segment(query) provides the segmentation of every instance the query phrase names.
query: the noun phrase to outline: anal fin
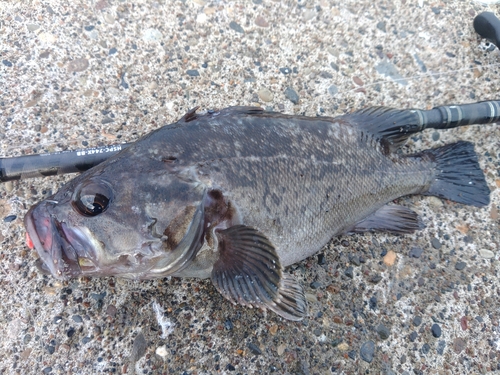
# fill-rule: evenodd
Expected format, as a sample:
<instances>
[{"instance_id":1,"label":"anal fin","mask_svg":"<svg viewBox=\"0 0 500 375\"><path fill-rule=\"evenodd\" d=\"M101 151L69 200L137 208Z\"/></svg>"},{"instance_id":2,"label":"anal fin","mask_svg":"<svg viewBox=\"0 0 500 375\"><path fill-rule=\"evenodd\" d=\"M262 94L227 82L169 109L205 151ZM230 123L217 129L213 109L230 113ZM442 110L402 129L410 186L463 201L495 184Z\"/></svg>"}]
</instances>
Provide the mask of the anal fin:
<instances>
[{"instance_id":1,"label":"anal fin","mask_svg":"<svg viewBox=\"0 0 500 375\"><path fill-rule=\"evenodd\" d=\"M307 305L304 293L300 285L291 276L284 273L278 256L274 247L264 235L255 229L244 225L237 225L216 233L220 244L218 245L219 257L213 267L211 279L217 290L226 298L236 304L272 310L284 318L297 321L303 319L307 313Z\"/></svg>"},{"instance_id":2,"label":"anal fin","mask_svg":"<svg viewBox=\"0 0 500 375\"><path fill-rule=\"evenodd\" d=\"M405 207L397 205L385 205L366 218L360 221L348 229L346 232L356 232L379 231L388 232L396 234L405 234L412 233L417 230L425 228L417 213Z\"/></svg>"}]
</instances>

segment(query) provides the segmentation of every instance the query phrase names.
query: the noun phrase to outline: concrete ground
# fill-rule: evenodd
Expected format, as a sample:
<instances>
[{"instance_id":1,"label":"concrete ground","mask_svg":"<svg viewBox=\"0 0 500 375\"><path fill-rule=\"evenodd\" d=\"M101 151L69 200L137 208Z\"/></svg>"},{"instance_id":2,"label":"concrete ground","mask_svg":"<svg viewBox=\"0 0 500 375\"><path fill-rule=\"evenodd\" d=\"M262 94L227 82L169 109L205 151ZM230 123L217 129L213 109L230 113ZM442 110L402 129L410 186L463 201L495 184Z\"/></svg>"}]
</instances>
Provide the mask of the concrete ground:
<instances>
[{"instance_id":1,"label":"concrete ground","mask_svg":"<svg viewBox=\"0 0 500 375\"><path fill-rule=\"evenodd\" d=\"M420 213L427 228L411 236L371 234L333 239L320 262L315 256L289 268L308 293L309 317L301 322L289 322L272 313L232 306L216 292L209 281L176 279L136 282L113 279L78 279L63 283L42 275L34 268L35 256L26 246L22 219L29 207L58 189L70 176L8 182L0 185L0 285L0 372L4 374L98 374L105 373L170 374L332 374L485 374L500 371L500 231L498 213L500 202L500 127L491 124L438 132L430 131L411 139L405 151L421 150L459 140L473 141L491 190L492 204L480 209L427 197L408 197L401 201ZM498 99L500 53L476 35L471 25L475 15L485 10L500 13L499 5L484 6L474 1L375 1L371 0L313 1L220 1L188 0L180 1L58 0L12 1L0 2L0 155L11 156L136 140L141 135L178 119L194 105L206 109L238 105L259 105L283 113L334 116L375 104L401 108L429 108L439 105Z\"/></svg>"}]
</instances>

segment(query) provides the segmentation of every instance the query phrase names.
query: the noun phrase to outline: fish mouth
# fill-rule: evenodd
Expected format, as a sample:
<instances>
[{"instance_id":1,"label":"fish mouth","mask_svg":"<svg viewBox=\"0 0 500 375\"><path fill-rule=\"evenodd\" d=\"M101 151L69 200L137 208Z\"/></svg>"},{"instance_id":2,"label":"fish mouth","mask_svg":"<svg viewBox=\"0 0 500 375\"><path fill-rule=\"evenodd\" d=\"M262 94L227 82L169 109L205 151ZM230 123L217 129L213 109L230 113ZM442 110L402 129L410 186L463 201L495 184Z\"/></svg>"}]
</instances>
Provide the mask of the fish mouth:
<instances>
[{"instance_id":1,"label":"fish mouth","mask_svg":"<svg viewBox=\"0 0 500 375\"><path fill-rule=\"evenodd\" d=\"M77 277L92 271L95 267L91 254L95 254L95 250L82 231L57 220L49 211L51 207L47 207L50 203L36 205L31 208L26 215L24 220L27 233L28 247L35 248L40 258L36 262L37 267L43 274L51 274L58 279L65 280Z\"/></svg>"}]
</instances>

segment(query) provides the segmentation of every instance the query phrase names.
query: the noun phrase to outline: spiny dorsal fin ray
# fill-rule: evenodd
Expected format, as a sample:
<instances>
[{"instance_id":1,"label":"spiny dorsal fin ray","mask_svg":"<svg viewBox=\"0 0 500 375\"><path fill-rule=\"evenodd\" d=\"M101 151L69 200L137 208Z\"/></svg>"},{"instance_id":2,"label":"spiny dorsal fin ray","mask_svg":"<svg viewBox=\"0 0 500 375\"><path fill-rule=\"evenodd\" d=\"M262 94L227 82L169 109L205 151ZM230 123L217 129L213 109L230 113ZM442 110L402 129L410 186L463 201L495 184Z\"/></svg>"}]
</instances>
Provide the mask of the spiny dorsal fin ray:
<instances>
[{"instance_id":1,"label":"spiny dorsal fin ray","mask_svg":"<svg viewBox=\"0 0 500 375\"><path fill-rule=\"evenodd\" d=\"M237 225L216 233L220 244L218 245L219 258L214 265L211 277L213 284L222 295L233 303L248 306L269 309L290 320L300 320L304 318L307 312L307 307L304 293L300 285L289 275L284 274L279 258L274 247L264 235L255 229L244 225Z\"/></svg>"},{"instance_id":2,"label":"spiny dorsal fin ray","mask_svg":"<svg viewBox=\"0 0 500 375\"><path fill-rule=\"evenodd\" d=\"M388 146L391 153L403 145L411 135L421 131L422 129L421 121L416 112L409 110L402 110L385 107L368 107L340 117L343 120L355 126L372 135L380 141L384 146Z\"/></svg>"}]
</instances>

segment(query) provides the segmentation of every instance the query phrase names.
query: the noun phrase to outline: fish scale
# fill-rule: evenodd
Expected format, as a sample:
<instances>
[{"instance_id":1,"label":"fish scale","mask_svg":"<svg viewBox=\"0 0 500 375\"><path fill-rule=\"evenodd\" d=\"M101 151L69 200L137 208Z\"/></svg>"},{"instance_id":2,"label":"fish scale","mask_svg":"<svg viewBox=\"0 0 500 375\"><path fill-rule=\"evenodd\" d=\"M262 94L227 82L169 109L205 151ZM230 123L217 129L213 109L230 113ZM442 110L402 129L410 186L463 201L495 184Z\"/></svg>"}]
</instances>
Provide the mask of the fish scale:
<instances>
[{"instance_id":1,"label":"fish scale","mask_svg":"<svg viewBox=\"0 0 500 375\"><path fill-rule=\"evenodd\" d=\"M340 151L342 163L305 163L293 157L273 159L269 161L264 158L257 160L228 159L219 161L217 170L204 176L207 180L219 182L216 187L227 193L227 198L237 206L244 224L252 226L265 233L275 246L283 265L287 266L315 253L319 250L335 235L342 233L350 225L364 218L388 202L401 196L415 193L423 189L422 181L430 182L434 174L429 162L422 163L404 158L396 158L396 161L389 160L379 152L367 150L355 158Z\"/></svg>"}]
</instances>

